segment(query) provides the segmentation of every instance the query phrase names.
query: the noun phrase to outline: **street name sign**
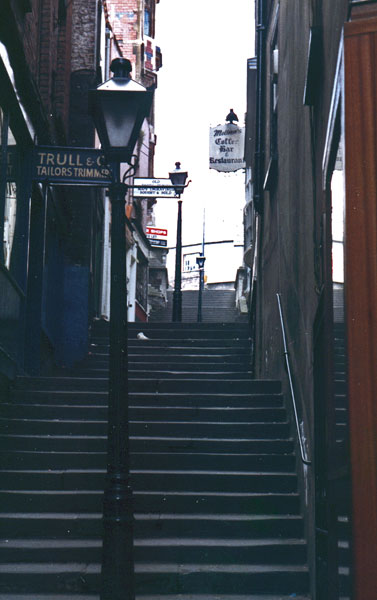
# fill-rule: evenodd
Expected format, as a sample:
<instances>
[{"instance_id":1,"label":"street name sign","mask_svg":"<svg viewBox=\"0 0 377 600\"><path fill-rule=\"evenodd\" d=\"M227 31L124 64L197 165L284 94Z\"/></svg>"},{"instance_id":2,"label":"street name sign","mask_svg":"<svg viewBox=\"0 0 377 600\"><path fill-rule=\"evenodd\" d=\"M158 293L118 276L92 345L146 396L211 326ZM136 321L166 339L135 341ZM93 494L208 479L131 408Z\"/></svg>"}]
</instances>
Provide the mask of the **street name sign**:
<instances>
[{"instance_id":1,"label":"street name sign","mask_svg":"<svg viewBox=\"0 0 377 600\"><path fill-rule=\"evenodd\" d=\"M170 179L168 178L151 178L139 177L135 177L134 180L134 186L139 187L173 187Z\"/></svg>"},{"instance_id":2,"label":"street name sign","mask_svg":"<svg viewBox=\"0 0 377 600\"><path fill-rule=\"evenodd\" d=\"M171 183L170 179L166 178L159 179L155 178L134 178L133 187L133 193L134 197L139 197L176 198L180 197L176 193L174 188Z\"/></svg>"}]
</instances>

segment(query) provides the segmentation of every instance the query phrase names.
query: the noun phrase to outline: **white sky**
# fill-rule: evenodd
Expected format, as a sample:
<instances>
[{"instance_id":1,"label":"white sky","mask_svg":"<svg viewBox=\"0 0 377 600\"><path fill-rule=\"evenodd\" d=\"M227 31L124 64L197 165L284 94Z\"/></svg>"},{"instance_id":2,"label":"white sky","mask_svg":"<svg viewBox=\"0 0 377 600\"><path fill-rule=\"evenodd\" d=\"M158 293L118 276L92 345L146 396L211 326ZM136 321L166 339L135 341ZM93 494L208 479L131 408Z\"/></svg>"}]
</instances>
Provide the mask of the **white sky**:
<instances>
[{"instance_id":1,"label":"white sky","mask_svg":"<svg viewBox=\"0 0 377 600\"><path fill-rule=\"evenodd\" d=\"M162 49L163 65L158 74L158 88L156 92L156 128L157 140L155 166L155 177L168 177L168 172L173 169L176 161L181 161L183 170L187 170L192 182L183 194L183 244L201 242L203 208L206 212L206 242L234 238L238 231L242 231L242 208L244 204L244 175L242 171L226 174L209 169L208 145L209 127L223 123L231 107L239 116L239 125L243 126L246 107L246 86L247 58L254 56L254 4L252 0L161 0L157 6L156 25L156 42ZM168 246L175 246L177 205L176 199L160 199L155 207L156 226L169 229Z\"/></svg>"}]
</instances>

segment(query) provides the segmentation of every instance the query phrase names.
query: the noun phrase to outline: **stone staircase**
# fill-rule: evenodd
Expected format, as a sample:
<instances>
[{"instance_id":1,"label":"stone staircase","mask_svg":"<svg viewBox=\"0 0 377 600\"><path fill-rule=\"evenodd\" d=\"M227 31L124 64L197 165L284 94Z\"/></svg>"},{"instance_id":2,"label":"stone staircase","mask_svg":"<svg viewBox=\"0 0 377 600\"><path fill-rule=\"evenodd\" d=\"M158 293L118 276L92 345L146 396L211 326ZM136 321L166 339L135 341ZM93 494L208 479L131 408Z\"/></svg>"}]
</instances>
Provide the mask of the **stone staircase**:
<instances>
[{"instance_id":1,"label":"stone staircase","mask_svg":"<svg viewBox=\"0 0 377 600\"><path fill-rule=\"evenodd\" d=\"M279 382L251 380L248 370L248 334L244 324L189 324L129 324L130 413L132 486L134 490L136 599L142 600L276 600L305 598L309 585L293 447ZM102 493L104 483L108 350L106 322L93 325L89 356L76 370L49 377L17 378L10 400L1 404L0 446L2 471L0 482L0 600L90 600L99 599ZM141 329L148 338L147 342L136 338Z\"/></svg>"},{"instance_id":2,"label":"stone staircase","mask_svg":"<svg viewBox=\"0 0 377 600\"><path fill-rule=\"evenodd\" d=\"M202 321L207 323L228 322L232 323L237 322L247 322L247 315L241 315L236 308L236 294L234 290L205 289L202 291ZM198 299L198 290L182 290L182 321L188 323L197 321ZM166 307L162 308L151 313L150 317L150 321L155 322L172 322L173 300L173 292L168 289Z\"/></svg>"},{"instance_id":3,"label":"stone staircase","mask_svg":"<svg viewBox=\"0 0 377 600\"><path fill-rule=\"evenodd\" d=\"M349 437L348 424L347 373L345 339L345 328L344 321L337 320L334 324L334 381L336 424L336 435L337 445L341 448L340 452L345 463L349 465L348 435ZM351 559L350 551L351 539L351 507L350 490L351 486L349 469L340 481L337 500L338 504L338 557L340 593L342 600L349 600L351 593L351 577L350 573Z\"/></svg>"}]
</instances>

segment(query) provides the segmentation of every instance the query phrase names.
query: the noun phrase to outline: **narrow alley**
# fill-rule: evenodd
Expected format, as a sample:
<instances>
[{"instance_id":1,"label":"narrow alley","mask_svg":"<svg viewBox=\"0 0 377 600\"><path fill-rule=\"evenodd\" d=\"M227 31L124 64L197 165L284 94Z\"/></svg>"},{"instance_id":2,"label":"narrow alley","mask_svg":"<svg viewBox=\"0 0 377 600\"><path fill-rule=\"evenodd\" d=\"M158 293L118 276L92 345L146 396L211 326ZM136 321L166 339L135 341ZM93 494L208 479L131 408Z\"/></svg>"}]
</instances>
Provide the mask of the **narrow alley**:
<instances>
[{"instance_id":1,"label":"narrow alley","mask_svg":"<svg viewBox=\"0 0 377 600\"><path fill-rule=\"evenodd\" d=\"M2 0L0 12L0 600L377 600L377 0L61 0Z\"/></svg>"}]
</instances>

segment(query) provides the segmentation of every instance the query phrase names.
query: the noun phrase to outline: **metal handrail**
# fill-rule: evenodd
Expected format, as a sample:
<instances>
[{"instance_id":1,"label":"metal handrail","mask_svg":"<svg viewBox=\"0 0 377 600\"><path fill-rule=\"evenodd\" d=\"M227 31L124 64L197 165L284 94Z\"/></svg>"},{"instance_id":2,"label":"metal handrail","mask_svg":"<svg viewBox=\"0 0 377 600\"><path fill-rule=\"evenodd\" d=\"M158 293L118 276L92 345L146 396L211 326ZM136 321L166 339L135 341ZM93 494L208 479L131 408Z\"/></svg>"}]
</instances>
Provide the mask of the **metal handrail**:
<instances>
[{"instance_id":1,"label":"metal handrail","mask_svg":"<svg viewBox=\"0 0 377 600\"><path fill-rule=\"evenodd\" d=\"M285 358L289 381L291 395L296 427L299 442L301 458L302 462L306 465L311 465L312 461L308 457L304 445L301 431L299 425L297 409L296 400L294 391L292 378L289 359L289 355L287 347L283 313L281 302L281 298L279 293L276 294L278 304L282 333Z\"/></svg>"}]
</instances>

